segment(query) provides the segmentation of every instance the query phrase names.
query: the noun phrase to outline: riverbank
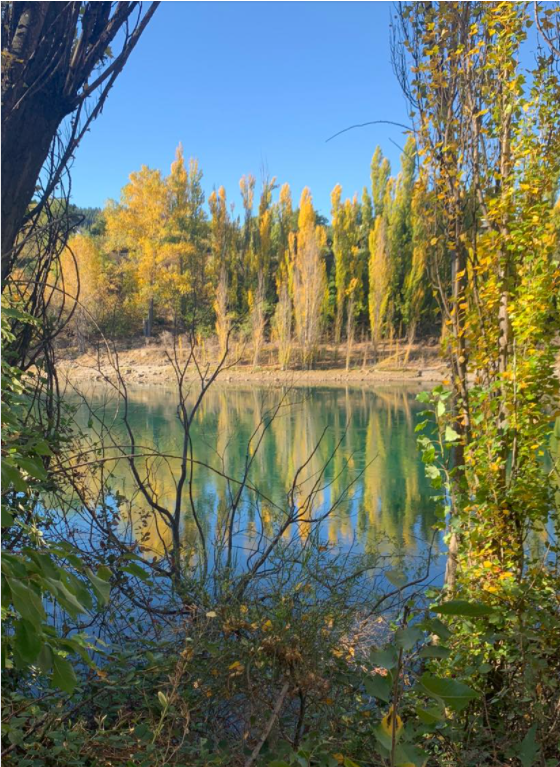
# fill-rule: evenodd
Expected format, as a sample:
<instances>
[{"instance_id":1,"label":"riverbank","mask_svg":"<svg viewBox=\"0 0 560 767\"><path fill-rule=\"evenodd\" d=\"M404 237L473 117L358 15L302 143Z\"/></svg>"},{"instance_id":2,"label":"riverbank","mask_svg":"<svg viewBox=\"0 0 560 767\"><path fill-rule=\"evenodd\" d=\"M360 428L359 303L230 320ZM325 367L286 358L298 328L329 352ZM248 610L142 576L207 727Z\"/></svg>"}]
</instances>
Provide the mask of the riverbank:
<instances>
[{"instance_id":1,"label":"riverbank","mask_svg":"<svg viewBox=\"0 0 560 767\"><path fill-rule=\"evenodd\" d=\"M439 382L448 378L448 369L440 356L437 344L433 342L406 347L396 344L379 349L375 363L369 344L356 344L353 349L349 369L345 366L345 349L336 350L335 346L325 345L320 348L316 367L311 370L294 369L282 370L277 363L277 353L272 345L265 347L260 360L262 364L254 366L248 354L233 349L230 363L225 365L218 378L221 383L247 383L281 385L298 385ZM103 346L82 354L71 348L59 350L58 374L73 383L92 381L115 380L118 369L127 383L146 385L168 385L174 382L175 374L170 359L174 351L160 342L126 347L122 345L113 351ZM201 347L198 353L199 369L211 375L218 363L217 349ZM187 381L200 378L196 368L191 364L186 375ZM188 353L184 349L177 352L181 361L186 361Z\"/></svg>"}]
</instances>

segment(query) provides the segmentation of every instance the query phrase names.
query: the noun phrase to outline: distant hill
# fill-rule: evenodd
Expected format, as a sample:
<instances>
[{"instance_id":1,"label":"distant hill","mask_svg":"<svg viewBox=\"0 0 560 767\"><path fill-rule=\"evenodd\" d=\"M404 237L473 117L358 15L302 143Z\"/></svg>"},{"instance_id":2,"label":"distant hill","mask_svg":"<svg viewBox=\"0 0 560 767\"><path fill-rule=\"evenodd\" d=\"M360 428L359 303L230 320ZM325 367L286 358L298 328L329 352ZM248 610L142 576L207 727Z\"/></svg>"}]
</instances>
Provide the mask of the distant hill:
<instances>
[{"instance_id":1,"label":"distant hill","mask_svg":"<svg viewBox=\"0 0 560 767\"><path fill-rule=\"evenodd\" d=\"M101 220L102 216L102 209L98 207L80 207L71 203L70 208L70 214L75 222L78 231L87 232L94 230Z\"/></svg>"}]
</instances>

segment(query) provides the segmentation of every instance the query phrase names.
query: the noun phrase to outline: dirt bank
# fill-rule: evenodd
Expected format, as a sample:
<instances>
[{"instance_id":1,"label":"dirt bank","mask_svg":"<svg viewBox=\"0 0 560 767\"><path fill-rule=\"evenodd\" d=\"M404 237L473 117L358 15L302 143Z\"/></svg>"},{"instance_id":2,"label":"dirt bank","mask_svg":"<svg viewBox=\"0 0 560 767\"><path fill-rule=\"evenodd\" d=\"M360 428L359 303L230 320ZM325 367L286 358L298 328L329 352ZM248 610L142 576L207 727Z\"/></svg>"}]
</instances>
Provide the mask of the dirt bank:
<instances>
[{"instance_id":1,"label":"dirt bank","mask_svg":"<svg viewBox=\"0 0 560 767\"><path fill-rule=\"evenodd\" d=\"M379 362L373 363L368 357L368 347L356 343L351 360L350 369L346 371L344 354L337 355L335 347L325 346L321 348L316 368L312 370L281 370L276 361L275 349L265 349L261 356L262 364L255 368L244 355L238 355L236 364L231 363L218 375L221 383L252 383L278 385L294 385L400 383L440 382L449 376L435 344L414 347L410 349L393 348L381 351ZM152 343L119 348L116 355L103 347L81 354L71 348L59 351L59 375L73 382L101 381L106 378L115 379L117 364L126 382L149 385L168 385L174 382L175 375L168 355L172 352L161 344ZM199 369L211 375L217 363L217 355L213 349L201 349L198 353ZM190 365L186 376L186 380L195 380L199 377L195 365ZM186 362L186 350L179 353Z\"/></svg>"}]
</instances>

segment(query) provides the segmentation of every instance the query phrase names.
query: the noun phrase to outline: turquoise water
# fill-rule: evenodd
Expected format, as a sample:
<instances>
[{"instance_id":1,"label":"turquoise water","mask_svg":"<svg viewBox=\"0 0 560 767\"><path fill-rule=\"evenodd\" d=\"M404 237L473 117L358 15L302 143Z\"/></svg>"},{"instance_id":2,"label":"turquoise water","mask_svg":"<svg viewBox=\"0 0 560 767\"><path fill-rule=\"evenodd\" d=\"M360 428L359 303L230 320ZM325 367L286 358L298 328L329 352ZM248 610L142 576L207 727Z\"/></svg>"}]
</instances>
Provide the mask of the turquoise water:
<instances>
[{"instance_id":1,"label":"turquoise water","mask_svg":"<svg viewBox=\"0 0 560 767\"><path fill-rule=\"evenodd\" d=\"M193 421L192 436L193 465L180 494L176 488L180 474L183 431L177 416L177 395L172 387L130 387L127 417L139 457L134 462L139 476L135 479L126 460L112 460L118 455L130 455L130 438L124 420L123 402L105 387L92 387L85 392L86 403L79 406L77 418L85 436L102 451L105 483L120 500L119 533L139 541L144 556L158 559L169 549L171 537L163 516L146 500L145 493L161 508L175 511L179 494L182 547L193 561L200 557L201 539L210 555L217 557L227 544L232 507L237 506L232 525L235 555L242 562L276 534L296 508L297 519L282 533L283 540L304 542L311 535L337 551L382 552L387 556L406 557L412 562L423 558L434 537L434 506L416 446L415 426L422 406L415 400L418 390L397 385L374 388L317 387L288 389L218 384L207 393ZM91 497L101 490L92 480ZM248 487L236 498L244 478Z\"/></svg>"}]
</instances>

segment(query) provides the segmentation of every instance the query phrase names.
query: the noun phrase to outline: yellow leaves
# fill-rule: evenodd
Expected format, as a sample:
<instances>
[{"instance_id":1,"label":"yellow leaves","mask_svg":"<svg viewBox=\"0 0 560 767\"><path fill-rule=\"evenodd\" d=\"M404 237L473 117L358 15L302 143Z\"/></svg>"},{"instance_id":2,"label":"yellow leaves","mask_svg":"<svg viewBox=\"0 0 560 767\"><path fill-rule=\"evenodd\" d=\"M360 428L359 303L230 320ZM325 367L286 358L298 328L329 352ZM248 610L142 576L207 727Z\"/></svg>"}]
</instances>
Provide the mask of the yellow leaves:
<instances>
[{"instance_id":1,"label":"yellow leaves","mask_svg":"<svg viewBox=\"0 0 560 767\"><path fill-rule=\"evenodd\" d=\"M190 644L185 647L181 653L181 657L185 660L188 661L192 659L194 655L194 648Z\"/></svg>"},{"instance_id":2,"label":"yellow leaves","mask_svg":"<svg viewBox=\"0 0 560 767\"><path fill-rule=\"evenodd\" d=\"M244 664L239 661L235 661L228 667L229 675L231 678L240 676L244 672L245 668Z\"/></svg>"},{"instance_id":3,"label":"yellow leaves","mask_svg":"<svg viewBox=\"0 0 560 767\"><path fill-rule=\"evenodd\" d=\"M333 223L338 211L340 205L342 192L342 187L340 183L337 183L333 189L331 193L331 203L332 207Z\"/></svg>"},{"instance_id":4,"label":"yellow leaves","mask_svg":"<svg viewBox=\"0 0 560 767\"><path fill-rule=\"evenodd\" d=\"M267 632L271 630L272 630L273 626L272 621L269 619L263 623L262 628L263 631Z\"/></svg>"},{"instance_id":5,"label":"yellow leaves","mask_svg":"<svg viewBox=\"0 0 560 767\"><path fill-rule=\"evenodd\" d=\"M298 220L298 228L305 231L314 228L316 219L313 207L311 193L308 187L304 187L300 200L300 208Z\"/></svg>"},{"instance_id":6,"label":"yellow leaves","mask_svg":"<svg viewBox=\"0 0 560 767\"><path fill-rule=\"evenodd\" d=\"M394 713L393 707L391 707L386 715L382 719L380 724L383 731L388 735L392 737L393 727L395 728L395 734L399 735L403 728L403 721L399 715Z\"/></svg>"}]
</instances>

